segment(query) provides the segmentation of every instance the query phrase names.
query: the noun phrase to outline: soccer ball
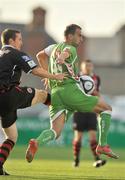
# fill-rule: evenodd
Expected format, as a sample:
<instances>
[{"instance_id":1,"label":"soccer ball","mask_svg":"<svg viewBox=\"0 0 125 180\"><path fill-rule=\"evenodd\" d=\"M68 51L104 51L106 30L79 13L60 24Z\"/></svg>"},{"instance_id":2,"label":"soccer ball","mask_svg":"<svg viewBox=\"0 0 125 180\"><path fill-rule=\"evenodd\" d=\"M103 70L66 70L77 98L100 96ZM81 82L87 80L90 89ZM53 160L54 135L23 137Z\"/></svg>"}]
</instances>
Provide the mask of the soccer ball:
<instances>
[{"instance_id":1,"label":"soccer ball","mask_svg":"<svg viewBox=\"0 0 125 180\"><path fill-rule=\"evenodd\" d=\"M94 81L91 77L86 75L82 75L81 77L80 75L80 85L82 89L83 89L86 94L92 94L95 88L95 84Z\"/></svg>"}]
</instances>

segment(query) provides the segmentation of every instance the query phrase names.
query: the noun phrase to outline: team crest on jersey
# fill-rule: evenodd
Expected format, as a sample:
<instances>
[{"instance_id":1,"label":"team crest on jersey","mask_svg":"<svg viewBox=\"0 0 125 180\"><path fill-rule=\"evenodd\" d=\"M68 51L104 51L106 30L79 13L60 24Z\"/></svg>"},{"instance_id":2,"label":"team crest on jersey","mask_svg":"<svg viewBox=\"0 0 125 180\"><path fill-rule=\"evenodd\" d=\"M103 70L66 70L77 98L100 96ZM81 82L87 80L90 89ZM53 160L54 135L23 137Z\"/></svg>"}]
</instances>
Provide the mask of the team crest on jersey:
<instances>
[{"instance_id":1,"label":"team crest on jersey","mask_svg":"<svg viewBox=\"0 0 125 180\"><path fill-rule=\"evenodd\" d=\"M32 60L32 58L26 55L23 55L22 58L25 62Z\"/></svg>"},{"instance_id":2,"label":"team crest on jersey","mask_svg":"<svg viewBox=\"0 0 125 180\"><path fill-rule=\"evenodd\" d=\"M33 60L32 60L31 60L27 62L30 67L32 68L37 65L35 63Z\"/></svg>"},{"instance_id":3,"label":"team crest on jersey","mask_svg":"<svg viewBox=\"0 0 125 180\"><path fill-rule=\"evenodd\" d=\"M27 91L31 94L33 92L31 88L27 88Z\"/></svg>"}]
</instances>

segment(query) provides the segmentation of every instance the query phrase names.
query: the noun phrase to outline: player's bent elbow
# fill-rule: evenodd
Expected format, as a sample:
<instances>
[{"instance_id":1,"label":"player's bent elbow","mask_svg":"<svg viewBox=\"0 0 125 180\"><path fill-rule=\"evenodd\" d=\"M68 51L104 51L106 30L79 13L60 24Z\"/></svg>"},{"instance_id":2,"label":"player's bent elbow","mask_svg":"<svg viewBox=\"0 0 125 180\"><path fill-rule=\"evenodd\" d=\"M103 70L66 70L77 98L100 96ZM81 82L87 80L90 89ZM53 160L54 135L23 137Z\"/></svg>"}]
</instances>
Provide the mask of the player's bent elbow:
<instances>
[{"instance_id":1,"label":"player's bent elbow","mask_svg":"<svg viewBox=\"0 0 125 180\"><path fill-rule=\"evenodd\" d=\"M43 51L41 51L36 54L36 58L39 60L43 60L42 59L44 60L44 58L48 58L47 54Z\"/></svg>"},{"instance_id":2,"label":"player's bent elbow","mask_svg":"<svg viewBox=\"0 0 125 180\"><path fill-rule=\"evenodd\" d=\"M60 136L60 134L57 134L55 139L58 139Z\"/></svg>"},{"instance_id":3,"label":"player's bent elbow","mask_svg":"<svg viewBox=\"0 0 125 180\"><path fill-rule=\"evenodd\" d=\"M41 57L42 51L41 51L36 54L36 58L39 59Z\"/></svg>"}]
</instances>

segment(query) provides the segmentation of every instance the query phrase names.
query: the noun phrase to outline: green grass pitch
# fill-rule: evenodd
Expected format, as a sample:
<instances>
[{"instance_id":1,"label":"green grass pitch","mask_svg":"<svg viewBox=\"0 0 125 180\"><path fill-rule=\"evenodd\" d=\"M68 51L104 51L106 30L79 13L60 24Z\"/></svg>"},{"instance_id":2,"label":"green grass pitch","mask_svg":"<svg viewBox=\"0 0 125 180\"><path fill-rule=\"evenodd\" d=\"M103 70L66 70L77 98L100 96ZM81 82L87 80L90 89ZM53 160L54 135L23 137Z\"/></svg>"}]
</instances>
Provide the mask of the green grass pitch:
<instances>
[{"instance_id":1,"label":"green grass pitch","mask_svg":"<svg viewBox=\"0 0 125 180\"><path fill-rule=\"evenodd\" d=\"M49 147L40 148L33 162L31 163L27 163L24 157L25 153L26 147L19 146L16 146L9 159L6 163L5 165L5 169L12 175L10 176L1 176L0 179L5 180L3 179L10 180L57 180L97 180L95 179L102 180L125 180L125 159L124 150L118 149L115 150L120 156L119 160L107 159L108 163L104 166L100 168L94 168L92 165L93 161L91 153L89 149L89 148L82 149L81 156L81 161L80 166L81 167L77 168L72 167L72 151L71 147L65 148L67 147L53 147L47 146Z\"/></svg>"}]
</instances>

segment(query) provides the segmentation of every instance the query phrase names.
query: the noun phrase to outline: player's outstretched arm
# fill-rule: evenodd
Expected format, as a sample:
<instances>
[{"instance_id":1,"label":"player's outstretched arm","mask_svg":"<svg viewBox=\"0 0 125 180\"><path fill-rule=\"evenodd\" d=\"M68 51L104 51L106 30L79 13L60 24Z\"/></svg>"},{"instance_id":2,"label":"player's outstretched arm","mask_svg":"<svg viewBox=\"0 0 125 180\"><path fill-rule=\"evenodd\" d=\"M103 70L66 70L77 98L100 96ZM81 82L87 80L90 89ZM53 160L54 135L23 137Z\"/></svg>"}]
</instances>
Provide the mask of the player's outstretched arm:
<instances>
[{"instance_id":1,"label":"player's outstretched arm","mask_svg":"<svg viewBox=\"0 0 125 180\"><path fill-rule=\"evenodd\" d=\"M59 80L64 80L62 79L66 78L67 74L63 73L57 74L52 74L47 71L41 67L36 67L32 70L32 74L33 74L40 77L45 78Z\"/></svg>"}]
</instances>

